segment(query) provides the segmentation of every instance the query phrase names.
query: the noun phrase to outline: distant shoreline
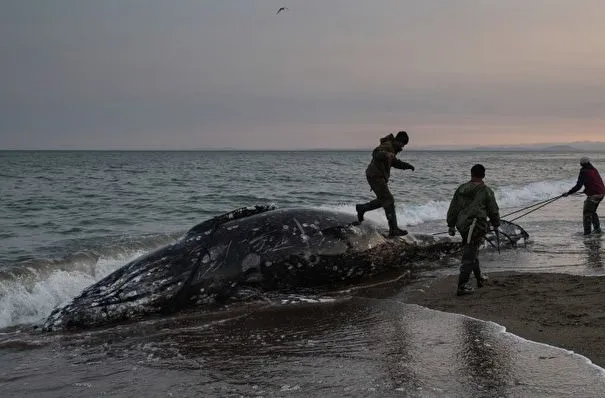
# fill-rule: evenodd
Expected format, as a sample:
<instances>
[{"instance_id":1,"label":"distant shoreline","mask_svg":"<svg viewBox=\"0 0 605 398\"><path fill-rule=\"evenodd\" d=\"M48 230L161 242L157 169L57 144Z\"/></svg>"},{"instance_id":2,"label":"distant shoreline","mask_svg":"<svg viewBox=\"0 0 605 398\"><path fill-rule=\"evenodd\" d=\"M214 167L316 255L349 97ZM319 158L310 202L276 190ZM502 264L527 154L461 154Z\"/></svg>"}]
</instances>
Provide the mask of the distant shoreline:
<instances>
[{"instance_id":1,"label":"distant shoreline","mask_svg":"<svg viewBox=\"0 0 605 398\"><path fill-rule=\"evenodd\" d=\"M544 153L577 153L590 152L594 153L605 152L605 141L577 141L564 143L534 143L515 145L474 145L470 146L456 145L429 145L419 146L411 145L405 148L405 152L521 152ZM0 148L0 152L13 151L27 151L32 152L36 151L55 152L365 152L373 150L375 145L371 144L367 147L339 148L250 148L222 147L205 147L181 149L166 148L87 148L83 149L75 148L50 148L46 149L26 148L12 148L8 149Z\"/></svg>"},{"instance_id":2,"label":"distant shoreline","mask_svg":"<svg viewBox=\"0 0 605 398\"><path fill-rule=\"evenodd\" d=\"M365 152L370 151L374 148L369 147L367 148L356 148L304 149L0 149L0 152ZM573 148L564 150L534 149L532 148L507 149L488 148L484 149L476 148L445 149L441 148L406 148L404 152L488 152L525 153L529 152L534 153L550 153L554 154L577 153L605 153L605 149L586 150Z\"/></svg>"}]
</instances>

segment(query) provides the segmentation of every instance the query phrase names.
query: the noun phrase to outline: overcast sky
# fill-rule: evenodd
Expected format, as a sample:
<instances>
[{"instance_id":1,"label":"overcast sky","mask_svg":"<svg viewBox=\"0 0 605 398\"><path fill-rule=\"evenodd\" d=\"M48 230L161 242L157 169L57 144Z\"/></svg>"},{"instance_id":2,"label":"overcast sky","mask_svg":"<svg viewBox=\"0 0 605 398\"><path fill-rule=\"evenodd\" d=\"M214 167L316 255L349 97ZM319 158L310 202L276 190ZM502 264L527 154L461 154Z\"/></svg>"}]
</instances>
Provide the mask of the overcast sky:
<instances>
[{"instance_id":1,"label":"overcast sky","mask_svg":"<svg viewBox=\"0 0 605 398\"><path fill-rule=\"evenodd\" d=\"M244 0L2 0L0 4L0 149L190 149L231 147L247 149L324 148L362 148L375 146L379 137L405 128L410 134L410 148L432 145L513 144L605 139L605 0L596 0ZM290 9L276 15L282 5Z\"/></svg>"}]
</instances>

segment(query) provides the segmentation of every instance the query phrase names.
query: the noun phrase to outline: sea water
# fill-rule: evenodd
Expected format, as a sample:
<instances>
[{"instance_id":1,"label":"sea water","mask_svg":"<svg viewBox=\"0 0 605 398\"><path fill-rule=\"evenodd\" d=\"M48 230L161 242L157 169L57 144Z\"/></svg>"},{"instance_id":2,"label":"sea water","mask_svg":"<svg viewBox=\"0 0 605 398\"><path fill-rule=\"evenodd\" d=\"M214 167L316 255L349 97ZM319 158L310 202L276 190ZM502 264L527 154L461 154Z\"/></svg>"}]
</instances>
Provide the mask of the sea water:
<instances>
[{"instance_id":1,"label":"sea water","mask_svg":"<svg viewBox=\"0 0 605 398\"><path fill-rule=\"evenodd\" d=\"M47 334L31 330L53 310L130 260L177 239L193 225L226 211L253 204L273 203L279 207L303 206L354 212L354 205L374 198L363 175L371 154L367 151L210 151L204 152L0 151L2 199L0 214L0 391L3 396L376 396L605 396L605 376L590 360L565 350L527 341L506 333L503 326L402 303L395 295L365 295L348 292L318 297L267 297L266 301L227 308L221 314L193 310L169 317L156 317L134 324L124 324L93 331ZM590 156L596 166L605 168L605 154L526 152L403 151L399 157L415 166L415 172L392 169L390 184L400 226L413 233L441 233L447 230L444 217L456 186L468 180L471 166L481 162L487 169L485 181L494 190L502 215L562 194L576 183L580 156ZM581 233L582 194L556 201L515 221L531 234L530 245L498 254L494 249L481 254L483 271L561 272L585 275L605 275L601 239L584 239ZM430 272L457 273L458 260L433 266ZM365 215L386 227L386 219L381 209Z\"/></svg>"}]
</instances>

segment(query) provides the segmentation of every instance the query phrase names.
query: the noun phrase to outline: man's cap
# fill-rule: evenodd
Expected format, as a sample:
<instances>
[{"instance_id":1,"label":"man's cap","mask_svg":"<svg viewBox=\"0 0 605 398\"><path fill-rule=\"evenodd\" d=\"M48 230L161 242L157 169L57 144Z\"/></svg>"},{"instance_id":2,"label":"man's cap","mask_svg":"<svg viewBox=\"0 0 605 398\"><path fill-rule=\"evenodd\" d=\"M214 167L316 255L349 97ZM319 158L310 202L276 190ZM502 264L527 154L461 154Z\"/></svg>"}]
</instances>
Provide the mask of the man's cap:
<instances>
[{"instance_id":1,"label":"man's cap","mask_svg":"<svg viewBox=\"0 0 605 398\"><path fill-rule=\"evenodd\" d=\"M395 140L400 142L403 145L407 145L409 141L409 139L408 135L406 131L399 131L395 137Z\"/></svg>"},{"instance_id":2,"label":"man's cap","mask_svg":"<svg viewBox=\"0 0 605 398\"><path fill-rule=\"evenodd\" d=\"M485 176L485 167L481 164L475 164L471 169L471 175L475 177L482 178L486 177Z\"/></svg>"},{"instance_id":3,"label":"man's cap","mask_svg":"<svg viewBox=\"0 0 605 398\"><path fill-rule=\"evenodd\" d=\"M580 164L582 165L586 164L590 164L590 159L587 157L585 156L580 159Z\"/></svg>"}]
</instances>

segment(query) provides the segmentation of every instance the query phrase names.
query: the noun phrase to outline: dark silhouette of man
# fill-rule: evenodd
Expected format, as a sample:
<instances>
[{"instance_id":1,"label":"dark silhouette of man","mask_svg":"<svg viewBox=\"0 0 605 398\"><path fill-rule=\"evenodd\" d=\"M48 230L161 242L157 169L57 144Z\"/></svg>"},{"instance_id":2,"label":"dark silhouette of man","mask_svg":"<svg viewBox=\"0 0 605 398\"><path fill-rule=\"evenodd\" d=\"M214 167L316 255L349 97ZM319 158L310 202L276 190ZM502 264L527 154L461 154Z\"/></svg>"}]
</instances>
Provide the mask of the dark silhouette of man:
<instances>
[{"instance_id":1,"label":"dark silhouette of man","mask_svg":"<svg viewBox=\"0 0 605 398\"><path fill-rule=\"evenodd\" d=\"M414 171L414 167L410 164L396 158L396 154L402 151L404 146L408 144L409 140L408 134L404 131L399 131L396 136L390 134L380 139L380 145L373 150L371 161L366 169L366 178L371 189L377 198L365 204L357 204L356 208L359 224L363 221L365 213L383 207L388 223L390 237L401 236L406 235L408 231L399 229L396 216L394 198L389 189L388 184L391 167L404 170L409 169Z\"/></svg>"},{"instance_id":2,"label":"dark silhouette of man","mask_svg":"<svg viewBox=\"0 0 605 398\"><path fill-rule=\"evenodd\" d=\"M591 225L594 229L594 233L601 233L600 223L598 215L596 211L605 194L605 186L601 177L598 171L591 163L589 157L582 157L580 160L581 167L576 185L567 192L562 195L567 196L576 192L584 186L584 192L587 196L583 207L583 223L584 235L589 235L591 232Z\"/></svg>"},{"instance_id":3,"label":"dark silhouette of man","mask_svg":"<svg viewBox=\"0 0 605 398\"><path fill-rule=\"evenodd\" d=\"M472 271L477 281L477 287L482 287L487 278L481 274L478 256L478 252L487 232L489 231L488 218L494 228L498 228L500 224L499 208L492 190L483 181L485 174L485 166L476 163L471 169L471 180L459 186L455 192L447 213L448 234L454 236L457 228L463 240L462 256L458 284L457 295L472 294L474 291L468 282Z\"/></svg>"}]
</instances>

